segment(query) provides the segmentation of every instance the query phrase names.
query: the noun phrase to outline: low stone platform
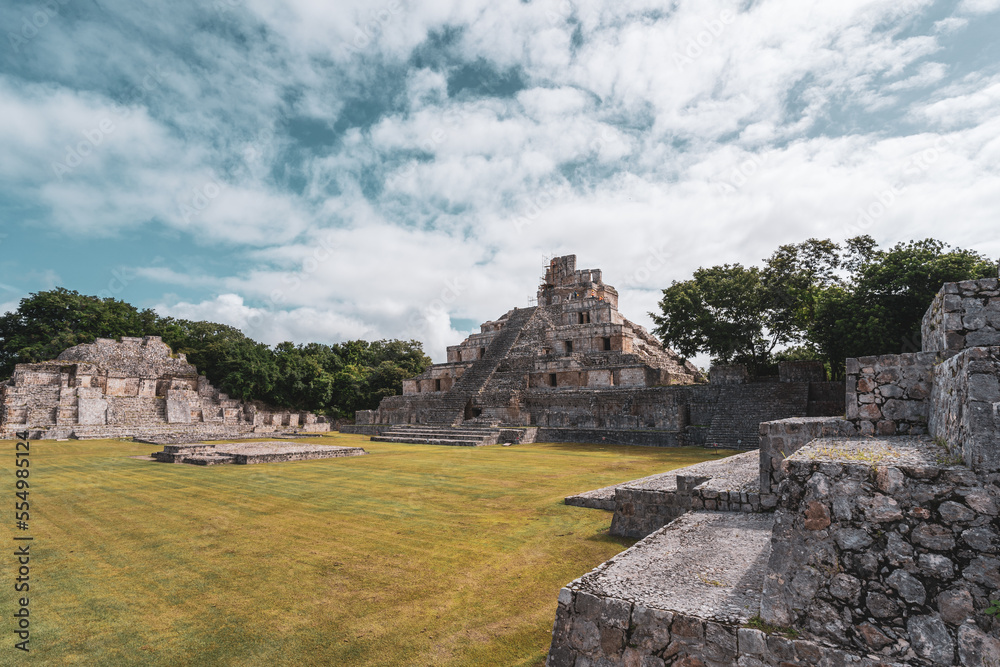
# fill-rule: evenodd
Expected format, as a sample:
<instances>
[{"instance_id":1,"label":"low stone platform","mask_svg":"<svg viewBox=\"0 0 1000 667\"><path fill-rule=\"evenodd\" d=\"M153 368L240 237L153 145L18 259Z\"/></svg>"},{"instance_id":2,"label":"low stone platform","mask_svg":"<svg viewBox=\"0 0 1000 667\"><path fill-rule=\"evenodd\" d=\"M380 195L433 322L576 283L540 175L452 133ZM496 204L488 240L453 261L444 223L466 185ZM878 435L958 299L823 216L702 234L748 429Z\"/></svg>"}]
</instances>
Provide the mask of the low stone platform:
<instances>
[{"instance_id":1,"label":"low stone platform","mask_svg":"<svg viewBox=\"0 0 1000 667\"><path fill-rule=\"evenodd\" d=\"M270 437L277 437L284 440L323 437L327 433L283 432L275 432L263 433L249 431L240 433L226 433L204 434L200 437L193 437L193 432L183 433L172 433L132 438L137 442L159 446L172 445L195 445L213 441L226 441L259 439Z\"/></svg>"},{"instance_id":2,"label":"low stone platform","mask_svg":"<svg viewBox=\"0 0 1000 667\"><path fill-rule=\"evenodd\" d=\"M368 453L362 448L304 444L273 441L269 442L242 442L182 444L165 445L162 452L156 452L151 455L154 460L162 462L201 465L235 464L239 465L358 456Z\"/></svg>"},{"instance_id":3,"label":"low stone platform","mask_svg":"<svg viewBox=\"0 0 1000 667\"><path fill-rule=\"evenodd\" d=\"M773 515L750 515L742 513L696 512L680 518L561 590L548 666L559 667L586 664L621 664L663 665L664 656L678 658L688 655L700 659L702 665L736 665L738 628L758 614L771 541Z\"/></svg>"},{"instance_id":4,"label":"low stone platform","mask_svg":"<svg viewBox=\"0 0 1000 667\"><path fill-rule=\"evenodd\" d=\"M568 505L596 509L615 510L615 494L618 489L624 488L673 493L677 491L677 480L679 476L687 480L700 480L698 484L711 480L713 489L746 491L756 483L758 460L754 452L748 452L723 459L704 462L566 497L564 502Z\"/></svg>"},{"instance_id":5,"label":"low stone platform","mask_svg":"<svg viewBox=\"0 0 1000 667\"><path fill-rule=\"evenodd\" d=\"M681 515L693 509L701 509L755 513L776 505L776 497L764 497L756 490L759 479L759 452L753 451L718 460L705 462L684 468L628 482L615 488L611 535L640 539L647 536Z\"/></svg>"},{"instance_id":6,"label":"low stone platform","mask_svg":"<svg viewBox=\"0 0 1000 667\"><path fill-rule=\"evenodd\" d=\"M648 608L688 614L723 623L743 623L758 613L766 565L768 561L774 516L770 514L748 515L741 513L700 511L683 516L568 586L570 590L597 596L617 598Z\"/></svg>"}]
</instances>

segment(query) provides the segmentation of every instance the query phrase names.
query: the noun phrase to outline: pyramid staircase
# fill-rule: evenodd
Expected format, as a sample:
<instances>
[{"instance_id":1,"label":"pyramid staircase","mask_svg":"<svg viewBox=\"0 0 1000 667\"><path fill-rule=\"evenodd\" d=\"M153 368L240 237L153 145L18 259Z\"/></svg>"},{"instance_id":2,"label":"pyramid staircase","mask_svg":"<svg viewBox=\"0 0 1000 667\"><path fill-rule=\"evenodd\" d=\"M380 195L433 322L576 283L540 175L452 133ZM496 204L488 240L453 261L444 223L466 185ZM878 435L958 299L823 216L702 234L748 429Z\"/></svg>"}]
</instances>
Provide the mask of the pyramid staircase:
<instances>
[{"instance_id":1,"label":"pyramid staircase","mask_svg":"<svg viewBox=\"0 0 1000 667\"><path fill-rule=\"evenodd\" d=\"M450 389L439 398L437 407L431 410L431 423L454 426L460 426L465 419L466 406L482 392L502 362L514 346L521 333L533 319L537 311L537 307L518 309L511 314L506 324L488 347L483 357L473 363Z\"/></svg>"}]
</instances>

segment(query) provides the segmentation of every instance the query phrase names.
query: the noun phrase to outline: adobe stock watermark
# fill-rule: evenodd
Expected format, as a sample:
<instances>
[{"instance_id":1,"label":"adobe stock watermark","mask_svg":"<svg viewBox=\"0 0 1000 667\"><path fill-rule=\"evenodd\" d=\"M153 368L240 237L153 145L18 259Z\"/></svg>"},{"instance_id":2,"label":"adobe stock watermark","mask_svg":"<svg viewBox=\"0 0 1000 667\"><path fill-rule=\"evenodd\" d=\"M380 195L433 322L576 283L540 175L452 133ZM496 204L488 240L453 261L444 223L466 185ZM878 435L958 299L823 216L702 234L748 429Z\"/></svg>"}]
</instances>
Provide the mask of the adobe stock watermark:
<instances>
[{"instance_id":1,"label":"adobe stock watermark","mask_svg":"<svg viewBox=\"0 0 1000 667\"><path fill-rule=\"evenodd\" d=\"M217 0L212 4L212 8L220 15L224 15L237 9L243 8L245 4L244 0Z\"/></svg>"},{"instance_id":2,"label":"adobe stock watermark","mask_svg":"<svg viewBox=\"0 0 1000 667\"><path fill-rule=\"evenodd\" d=\"M355 26L353 37L349 43L342 45L341 50L344 56L348 57L360 54L379 39L387 26L394 18L402 13L404 9L401 0L392 0L380 9L374 9L370 11L368 20L361 24Z\"/></svg>"},{"instance_id":3,"label":"adobe stock watermark","mask_svg":"<svg viewBox=\"0 0 1000 667\"><path fill-rule=\"evenodd\" d=\"M418 141L416 148L421 151L432 155L436 154L438 148L442 146L451 135L451 130L456 127L463 121L467 120L470 115L467 109L462 107L449 108L442 114L441 123L428 132ZM397 172L402 177L412 176L416 171L419 163L415 160L411 160Z\"/></svg>"},{"instance_id":4,"label":"adobe stock watermark","mask_svg":"<svg viewBox=\"0 0 1000 667\"><path fill-rule=\"evenodd\" d=\"M312 247L310 254L303 259L299 270L282 276L283 286L272 289L268 295L265 304L266 310L256 310L250 314L247 320L247 333L260 330L265 320L273 316L273 310L284 305L287 299L287 293L299 290L306 281L324 265L332 259L334 250L337 244L334 233L330 232L317 239Z\"/></svg>"},{"instance_id":5,"label":"adobe stock watermark","mask_svg":"<svg viewBox=\"0 0 1000 667\"><path fill-rule=\"evenodd\" d=\"M630 287L642 286L649 282L653 277L664 270L669 265L669 261L674 255L664 247L654 247L650 251L644 262L627 278L623 284Z\"/></svg>"},{"instance_id":6,"label":"adobe stock watermark","mask_svg":"<svg viewBox=\"0 0 1000 667\"><path fill-rule=\"evenodd\" d=\"M674 51L673 60L676 67L682 71L687 67L692 65L718 40L728 27L736 21L736 15L728 9L720 12L717 18L702 21L704 29L700 31L685 44L682 51Z\"/></svg>"},{"instance_id":7,"label":"adobe stock watermark","mask_svg":"<svg viewBox=\"0 0 1000 667\"><path fill-rule=\"evenodd\" d=\"M190 224L209 208L212 202L220 196L228 186L224 180L217 178L212 178L192 189L190 195L177 199L178 212L180 217L186 224ZM252 137L249 145L242 150L242 164L248 165L262 154L264 146L273 140L275 136L273 131L269 128L265 128Z\"/></svg>"},{"instance_id":8,"label":"adobe stock watermark","mask_svg":"<svg viewBox=\"0 0 1000 667\"><path fill-rule=\"evenodd\" d=\"M24 15L16 32L11 31L7 33L9 43L15 54L20 54L22 48L32 40L48 25L50 21L58 15L61 7L67 5L70 0L49 0L36 6L40 7L29 15Z\"/></svg>"},{"instance_id":9,"label":"adobe stock watermark","mask_svg":"<svg viewBox=\"0 0 1000 667\"><path fill-rule=\"evenodd\" d=\"M523 234L525 228L535 224L541 215L555 204L563 195L565 191L564 184L552 184L526 198L519 212L511 223L518 234ZM610 128L606 126L602 128L600 136L593 138L587 145L588 151L599 153L604 147L619 142L619 138L611 132Z\"/></svg>"},{"instance_id":10,"label":"adobe stock watermark","mask_svg":"<svg viewBox=\"0 0 1000 667\"><path fill-rule=\"evenodd\" d=\"M946 137L939 137L933 146L911 156L902 166L902 175L900 179L894 182L887 188L874 194L873 198L869 204L858 209L856 223L845 226L845 232L849 237L856 236L865 232L888 213L888 212L906 192L908 187L907 181L928 171L939 160L942 155L950 150L953 141Z\"/></svg>"},{"instance_id":11,"label":"adobe stock watermark","mask_svg":"<svg viewBox=\"0 0 1000 667\"><path fill-rule=\"evenodd\" d=\"M595 9L591 9L585 12L577 5L569 0L560 0L556 4L555 8L548 8L545 13L548 23L552 26L575 17L580 23L598 25L601 23L599 11Z\"/></svg>"},{"instance_id":12,"label":"adobe stock watermark","mask_svg":"<svg viewBox=\"0 0 1000 667\"><path fill-rule=\"evenodd\" d=\"M102 299L115 298L123 292L135 278L136 274L131 268L124 266L120 266L111 270L111 279L108 281L106 289L99 291L97 296Z\"/></svg>"},{"instance_id":13,"label":"adobe stock watermark","mask_svg":"<svg viewBox=\"0 0 1000 667\"><path fill-rule=\"evenodd\" d=\"M468 289L469 285L467 276L457 276L445 280L439 295L431 301L411 317L410 326L411 330L425 332L432 321L448 315L450 306L454 304Z\"/></svg>"},{"instance_id":14,"label":"adobe stock watermark","mask_svg":"<svg viewBox=\"0 0 1000 667\"><path fill-rule=\"evenodd\" d=\"M728 195L734 194L751 180L767 162L769 158L769 153L751 154L748 158L741 160L737 166L732 169L723 182L717 183L717 188L721 194Z\"/></svg>"},{"instance_id":15,"label":"adobe stock watermark","mask_svg":"<svg viewBox=\"0 0 1000 667\"><path fill-rule=\"evenodd\" d=\"M112 116L105 116L94 127L80 131L84 139L75 145L69 144L65 146L66 154L62 161L53 161L51 165L54 176L60 181L79 167L117 130L118 126ZM158 87L162 82L162 69L157 66L148 71L139 84L130 88L127 93L114 100L112 114L120 121L125 120L133 114L132 106Z\"/></svg>"}]
</instances>

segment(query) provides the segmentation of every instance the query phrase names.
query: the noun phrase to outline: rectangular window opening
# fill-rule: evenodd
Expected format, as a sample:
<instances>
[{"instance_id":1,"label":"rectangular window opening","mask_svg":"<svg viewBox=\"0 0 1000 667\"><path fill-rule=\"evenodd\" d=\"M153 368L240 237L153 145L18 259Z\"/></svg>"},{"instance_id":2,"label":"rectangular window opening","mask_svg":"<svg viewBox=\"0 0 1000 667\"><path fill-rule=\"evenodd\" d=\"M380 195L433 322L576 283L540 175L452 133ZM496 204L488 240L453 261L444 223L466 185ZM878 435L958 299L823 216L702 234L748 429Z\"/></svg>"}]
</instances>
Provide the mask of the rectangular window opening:
<instances>
[{"instance_id":1,"label":"rectangular window opening","mask_svg":"<svg viewBox=\"0 0 1000 667\"><path fill-rule=\"evenodd\" d=\"M612 350L612 346L611 344L612 342L610 337L604 337L603 340L603 349L606 351L610 351Z\"/></svg>"},{"instance_id":2,"label":"rectangular window opening","mask_svg":"<svg viewBox=\"0 0 1000 667\"><path fill-rule=\"evenodd\" d=\"M555 387L557 386L557 374L554 373L550 374L549 379L550 386Z\"/></svg>"},{"instance_id":3,"label":"rectangular window opening","mask_svg":"<svg viewBox=\"0 0 1000 667\"><path fill-rule=\"evenodd\" d=\"M565 341L565 345L566 353L568 354L572 354L573 352L573 345L572 341Z\"/></svg>"}]
</instances>

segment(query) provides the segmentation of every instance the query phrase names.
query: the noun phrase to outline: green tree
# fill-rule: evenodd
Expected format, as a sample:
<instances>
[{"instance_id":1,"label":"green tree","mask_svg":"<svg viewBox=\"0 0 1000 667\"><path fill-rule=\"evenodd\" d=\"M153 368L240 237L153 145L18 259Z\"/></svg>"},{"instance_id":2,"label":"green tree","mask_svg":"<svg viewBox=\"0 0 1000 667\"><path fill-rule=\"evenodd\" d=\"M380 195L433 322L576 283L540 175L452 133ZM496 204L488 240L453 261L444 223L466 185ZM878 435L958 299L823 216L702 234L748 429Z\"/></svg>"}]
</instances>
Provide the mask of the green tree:
<instances>
[{"instance_id":1,"label":"green tree","mask_svg":"<svg viewBox=\"0 0 1000 667\"><path fill-rule=\"evenodd\" d=\"M848 240L843 252L842 265L850 271L842 285L830 286L820 292L815 312L807 332L807 338L841 374L845 358L919 351L921 347L920 327L924 314L943 283L996 276L996 264L984 256L971 250L951 249L948 245L933 239L900 243L887 250L879 249L871 237L863 236Z\"/></svg>"},{"instance_id":2,"label":"green tree","mask_svg":"<svg viewBox=\"0 0 1000 667\"><path fill-rule=\"evenodd\" d=\"M82 295L61 288L32 295L22 301L17 311L0 317L0 377L8 377L17 363L51 360L65 349L103 337L158 335L177 353L183 353L215 387L239 400L259 400L279 406L341 416L353 416L355 410L375 408L383 397L402 393L402 379L422 373L431 363L418 341L381 340L372 342L360 340L331 345L281 343L273 349L251 339L231 325L160 317L150 310L141 311L124 302Z\"/></svg>"},{"instance_id":3,"label":"green tree","mask_svg":"<svg viewBox=\"0 0 1000 667\"><path fill-rule=\"evenodd\" d=\"M799 343L813 318L822 290L837 283L838 246L829 240L810 239L802 243L781 246L764 264L763 268L726 265L698 269L691 280L674 283L663 292L659 313L650 313L656 325L655 331L664 343L685 357L708 352L716 363L744 363L753 374L762 374L772 368L775 350L790 344Z\"/></svg>"},{"instance_id":4,"label":"green tree","mask_svg":"<svg viewBox=\"0 0 1000 667\"><path fill-rule=\"evenodd\" d=\"M110 298L102 299L62 288L34 293L22 299L16 311L0 316L0 377L9 377L17 363L30 363L53 359L70 346L93 342L98 337L117 338L124 336L144 336L156 330L158 317L152 310L139 310L127 303Z\"/></svg>"},{"instance_id":5,"label":"green tree","mask_svg":"<svg viewBox=\"0 0 1000 667\"><path fill-rule=\"evenodd\" d=\"M921 349L920 326L923 315L943 283L996 276L996 264L974 251L952 248L933 239L900 243L885 251L868 235L847 240L843 247L828 240L810 239L802 243L780 246L759 268L728 265L698 269L691 280L675 282L663 292L659 313L651 313L662 341L685 357L708 352L716 363L745 363L754 374L768 370L779 360L814 359L825 361L835 376L843 376L844 358L915 351Z\"/></svg>"},{"instance_id":6,"label":"green tree","mask_svg":"<svg viewBox=\"0 0 1000 667\"><path fill-rule=\"evenodd\" d=\"M273 353L268 346L248 338L240 330L228 325L202 321L191 321L182 319L164 318L158 324L155 331L177 353L184 353L189 361L217 388L234 398L241 400L267 400L271 393L278 378L278 370Z\"/></svg>"}]
</instances>

